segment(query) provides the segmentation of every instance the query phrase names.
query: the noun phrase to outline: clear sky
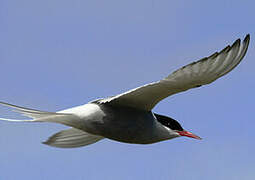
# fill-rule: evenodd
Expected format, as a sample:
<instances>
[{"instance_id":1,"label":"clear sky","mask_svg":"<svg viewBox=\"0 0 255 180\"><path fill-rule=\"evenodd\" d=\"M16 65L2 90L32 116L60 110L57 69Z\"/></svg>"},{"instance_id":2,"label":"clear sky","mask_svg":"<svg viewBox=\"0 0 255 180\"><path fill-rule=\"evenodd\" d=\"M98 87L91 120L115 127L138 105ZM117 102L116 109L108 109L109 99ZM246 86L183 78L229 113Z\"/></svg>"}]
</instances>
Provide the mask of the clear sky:
<instances>
[{"instance_id":1,"label":"clear sky","mask_svg":"<svg viewBox=\"0 0 255 180\"><path fill-rule=\"evenodd\" d=\"M43 180L53 179L70 180L132 180L136 179L157 180L227 180L253 180L255 176L254 94L255 84L254 77L255 55L254 51L255 27L254 1L221 0L207 1L128 0L124 1L114 0L101 1L97 0L0 0L0 100L23 106L49 111L55 111L83 104L93 99L117 94L130 89L165 77L175 69L220 50L238 38L243 38L247 33L251 34L250 47L244 60L235 70L212 84L170 97L158 104L154 111L175 118L188 130L203 137L202 141L186 138L179 138L150 145L131 145L108 140L103 140L93 145L76 149L59 149L46 146L40 143L56 132L66 128L60 125L44 123L35 124L0 122L0 180L32 179ZM2 106L0 112L2 117L24 118Z\"/></svg>"}]
</instances>

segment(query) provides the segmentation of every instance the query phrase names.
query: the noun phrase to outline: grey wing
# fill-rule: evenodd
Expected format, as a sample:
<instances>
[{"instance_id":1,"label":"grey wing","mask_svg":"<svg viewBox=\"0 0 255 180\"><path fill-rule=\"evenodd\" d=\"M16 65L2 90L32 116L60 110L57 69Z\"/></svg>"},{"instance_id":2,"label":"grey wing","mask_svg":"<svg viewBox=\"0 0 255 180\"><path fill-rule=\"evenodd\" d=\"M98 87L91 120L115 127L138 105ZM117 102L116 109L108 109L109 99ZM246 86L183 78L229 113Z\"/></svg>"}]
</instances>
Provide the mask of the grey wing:
<instances>
[{"instance_id":1,"label":"grey wing","mask_svg":"<svg viewBox=\"0 0 255 180\"><path fill-rule=\"evenodd\" d=\"M167 77L157 82L151 83L131 90L119 95L96 101L99 103L108 103L112 105L123 106L127 106L149 111L160 101L165 98L171 95L193 88L208 84L214 81L229 72L237 66L246 54L248 47L250 38L249 33L245 38L242 43L240 39L236 40L231 46L228 46L219 52L217 52L210 56L197 61L187 65L177 70L171 74Z\"/></svg>"},{"instance_id":2,"label":"grey wing","mask_svg":"<svg viewBox=\"0 0 255 180\"><path fill-rule=\"evenodd\" d=\"M71 129L63 130L51 136L47 141L43 142L43 144L46 144L50 146L62 148L74 148L89 145L94 143L102 139L103 139L103 137L90 134L84 131L74 128L69 128Z\"/></svg>"}]
</instances>

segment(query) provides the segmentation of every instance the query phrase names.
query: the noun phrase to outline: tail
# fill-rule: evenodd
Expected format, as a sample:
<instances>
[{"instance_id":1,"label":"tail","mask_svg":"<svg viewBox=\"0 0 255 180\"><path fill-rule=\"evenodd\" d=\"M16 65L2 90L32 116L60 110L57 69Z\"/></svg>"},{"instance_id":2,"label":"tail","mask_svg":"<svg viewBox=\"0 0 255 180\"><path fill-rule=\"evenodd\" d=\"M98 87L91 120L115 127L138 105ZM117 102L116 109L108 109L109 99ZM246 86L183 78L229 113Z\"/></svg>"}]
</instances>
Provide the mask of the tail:
<instances>
[{"instance_id":1,"label":"tail","mask_svg":"<svg viewBox=\"0 0 255 180\"><path fill-rule=\"evenodd\" d=\"M20 120L18 119L14 119L0 118L0 120L6 121L17 122L50 122L62 124L73 127L78 128L80 128L79 123L81 120L77 115L69 113L68 113L49 112L37 110L23 107L14 105L8 103L2 102L0 102L0 104L13 108L15 109L13 111L20 113L25 116L31 118L31 119Z\"/></svg>"},{"instance_id":2,"label":"tail","mask_svg":"<svg viewBox=\"0 0 255 180\"><path fill-rule=\"evenodd\" d=\"M72 148L84 146L95 143L96 142L102 139L103 139L103 137L95 135L90 134L84 131L80 130L82 123L83 125L81 118L74 114L68 113L49 112L36 110L14 105L8 103L2 102L0 102L0 104L13 108L15 112L18 112L25 116L29 117L32 119L20 120L16 119L12 119L0 118L0 120L6 121L19 122L51 122L58 123L73 127L69 129L61 131L57 133L52 136L45 142L42 143L50 146L62 148Z\"/></svg>"}]
</instances>

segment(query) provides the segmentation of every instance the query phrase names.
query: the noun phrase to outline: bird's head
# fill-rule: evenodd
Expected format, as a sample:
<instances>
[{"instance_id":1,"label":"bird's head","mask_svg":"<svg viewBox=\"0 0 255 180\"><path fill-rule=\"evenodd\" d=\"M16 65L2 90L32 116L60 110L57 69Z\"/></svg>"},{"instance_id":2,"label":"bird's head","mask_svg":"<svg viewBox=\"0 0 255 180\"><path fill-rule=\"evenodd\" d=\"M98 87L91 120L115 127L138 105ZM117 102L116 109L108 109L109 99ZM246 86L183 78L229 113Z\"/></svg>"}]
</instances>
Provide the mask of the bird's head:
<instances>
[{"instance_id":1,"label":"bird's head","mask_svg":"<svg viewBox=\"0 0 255 180\"><path fill-rule=\"evenodd\" d=\"M203 139L198 136L188 131L184 130L180 124L179 123L179 122L169 117L157 114L154 113L155 117L156 117L158 122L160 123L165 127L169 129L170 129L170 131L173 137L175 136L176 137L184 136L197 139L202 140L200 139Z\"/></svg>"}]
</instances>

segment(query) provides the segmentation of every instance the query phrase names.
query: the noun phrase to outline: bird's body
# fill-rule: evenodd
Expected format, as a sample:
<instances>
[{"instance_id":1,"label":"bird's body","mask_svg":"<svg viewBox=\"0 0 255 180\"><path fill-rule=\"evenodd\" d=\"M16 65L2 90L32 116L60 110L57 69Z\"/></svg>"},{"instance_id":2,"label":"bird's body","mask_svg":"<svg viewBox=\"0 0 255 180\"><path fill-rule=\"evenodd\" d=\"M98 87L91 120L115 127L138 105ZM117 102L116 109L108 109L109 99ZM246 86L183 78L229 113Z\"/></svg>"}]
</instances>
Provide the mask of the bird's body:
<instances>
[{"instance_id":1,"label":"bird's body","mask_svg":"<svg viewBox=\"0 0 255 180\"><path fill-rule=\"evenodd\" d=\"M80 127L75 127L87 132L91 134L100 136L115 140L122 142L130 143L143 144L148 144L172 138L171 134L170 134L168 129L158 122L154 114L150 111L146 111L128 107L114 107L109 105L99 104L94 102L78 107L77 111L80 112L80 118L83 120ZM74 108L73 109L62 111L60 112L73 112L77 110Z\"/></svg>"},{"instance_id":2,"label":"bird's body","mask_svg":"<svg viewBox=\"0 0 255 180\"><path fill-rule=\"evenodd\" d=\"M234 42L231 46L228 46L219 52L183 67L174 72L162 80L139 87L115 96L97 100L88 103L84 105L56 112L49 112L36 110L13 105L1 101L0 104L12 107L17 111L28 117L32 118L32 120L14 120L1 118L0 120L27 122L51 122L63 124L71 127L70 129L64 130L57 133L52 136L44 143L51 146L65 148L79 147L94 143L104 138L108 138L114 140L127 143L144 144L149 144L177 137L184 136L191 137L197 139L201 138L189 132L184 130L178 122L172 118L157 114L151 111L159 101L171 95L208 84L223 76L235 68L241 62L247 51L250 38L248 34L243 42L239 39Z\"/></svg>"}]
</instances>

